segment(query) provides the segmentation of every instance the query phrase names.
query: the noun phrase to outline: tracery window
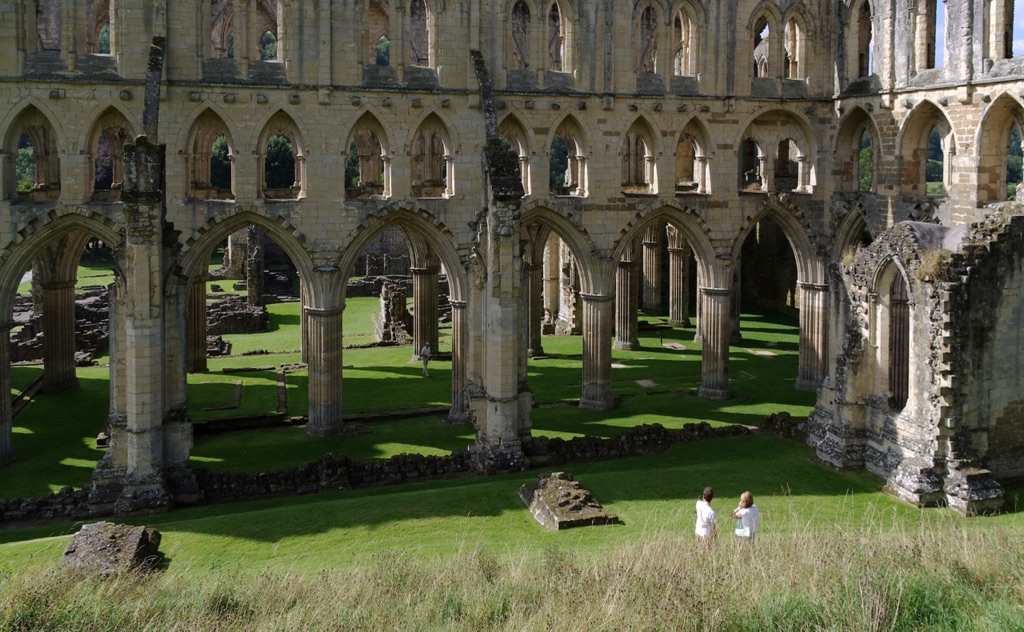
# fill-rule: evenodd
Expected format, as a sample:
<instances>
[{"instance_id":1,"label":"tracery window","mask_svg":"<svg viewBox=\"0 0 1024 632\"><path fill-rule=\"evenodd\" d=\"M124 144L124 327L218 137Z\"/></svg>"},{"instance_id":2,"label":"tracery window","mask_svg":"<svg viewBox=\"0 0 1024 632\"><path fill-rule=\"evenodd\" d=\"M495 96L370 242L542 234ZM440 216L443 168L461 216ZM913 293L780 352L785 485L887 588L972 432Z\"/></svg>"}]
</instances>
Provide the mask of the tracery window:
<instances>
[{"instance_id":1,"label":"tracery window","mask_svg":"<svg viewBox=\"0 0 1024 632\"><path fill-rule=\"evenodd\" d=\"M208 111L201 116L192 127L190 149L190 178L188 195L193 198L208 200L234 200L233 149L222 121L214 114Z\"/></svg>"},{"instance_id":2,"label":"tracery window","mask_svg":"<svg viewBox=\"0 0 1024 632\"><path fill-rule=\"evenodd\" d=\"M108 55L111 53L111 41L110 0L95 0L87 5L87 15L86 48L88 53Z\"/></svg>"},{"instance_id":3,"label":"tracery window","mask_svg":"<svg viewBox=\"0 0 1024 632\"><path fill-rule=\"evenodd\" d=\"M529 8L523 0L518 0L512 10L511 28L512 52L512 68L524 70L530 68L530 13Z\"/></svg>"},{"instance_id":4,"label":"tracery window","mask_svg":"<svg viewBox=\"0 0 1024 632\"><path fill-rule=\"evenodd\" d=\"M909 302L906 282L902 274L897 271L889 289L888 340L888 389L889 393L888 404L894 410L901 410L907 404L909 389Z\"/></svg>"},{"instance_id":5,"label":"tracery window","mask_svg":"<svg viewBox=\"0 0 1024 632\"><path fill-rule=\"evenodd\" d=\"M364 198L389 195L386 185L385 172L386 174L385 150L377 134L372 129L356 129L349 146L349 156L346 169L346 196L352 198Z\"/></svg>"},{"instance_id":6,"label":"tracery window","mask_svg":"<svg viewBox=\"0 0 1024 632\"><path fill-rule=\"evenodd\" d=\"M123 183L124 175L123 147L128 138L128 130L123 126L111 127L103 128L96 142L93 165L94 169L93 185L94 199L100 198L106 201L114 201L120 199L120 190Z\"/></svg>"},{"instance_id":7,"label":"tracery window","mask_svg":"<svg viewBox=\"0 0 1024 632\"><path fill-rule=\"evenodd\" d=\"M550 6L548 13L548 69L561 72L566 70L564 64L566 37L566 27L563 21L562 13L558 3L554 2Z\"/></svg>"},{"instance_id":8,"label":"tracery window","mask_svg":"<svg viewBox=\"0 0 1024 632\"><path fill-rule=\"evenodd\" d=\"M549 172L549 184L553 195L562 195L584 197L588 194L586 158L578 141L579 136L575 124L563 123L556 131L549 148L550 163Z\"/></svg>"},{"instance_id":9,"label":"tracery window","mask_svg":"<svg viewBox=\"0 0 1024 632\"><path fill-rule=\"evenodd\" d=\"M657 73L657 17L652 7L648 6L641 12L639 27L639 49L637 63L638 71L644 73Z\"/></svg>"},{"instance_id":10,"label":"tracery window","mask_svg":"<svg viewBox=\"0 0 1024 632\"><path fill-rule=\"evenodd\" d=\"M687 8L683 7L676 14L674 20L674 41L677 47L674 59L674 74L678 76L691 76L696 75L696 59L699 48L698 31L695 27L693 19Z\"/></svg>"},{"instance_id":11,"label":"tracery window","mask_svg":"<svg viewBox=\"0 0 1024 632\"><path fill-rule=\"evenodd\" d=\"M61 50L61 0L37 0L36 7L36 29L38 50L57 52Z\"/></svg>"},{"instance_id":12,"label":"tracery window","mask_svg":"<svg viewBox=\"0 0 1024 632\"><path fill-rule=\"evenodd\" d=\"M803 45L801 35L801 31L799 25L795 19L791 19L786 22L783 32L784 52L784 65L785 77L789 79L797 79L801 78L802 49Z\"/></svg>"},{"instance_id":13,"label":"tracery window","mask_svg":"<svg viewBox=\"0 0 1024 632\"><path fill-rule=\"evenodd\" d=\"M211 0L211 32L213 57L228 58L234 58L233 41L233 25L234 11L233 0Z\"/></svg>"},{"instance_id":14,"label":"tracery window","mask_svg":"<svg viewBox=\"0 0 1024 632\"><path fill-rule=\"evenodd\" d=\"M5 194L10 199L20 199L28 201L53 201L59 197L61 186L60 164L55 132L47 119L36 108L28 108L18 119L9 132L6 148L8 157L5 166Z\"/></svg>"},{"instance_id":15,"label":"tracery window","mask_svg":"<svg viewBox=\"0 0 1024 632\"><path fill-rule=\"evenodd\" d=\"M753 77L767 77L769 70L770 40L770 30L768 20L764 17L759 17L755 23L754 31L753 50Z\"/></svg>"},{"instance_id":16,"label":"tracery window","mask_svg":"<svg viewBox=\"0 0 1024 632\"><path fill-rule=\"evenodd\" d=\"M409 40L410 56L409 63L415 66L430 66L429 42L430 43L428 23L428 10L425 0L411 0L409 7Z\"/></svg>"},{"instance_id":17,"label":"tracery window","mask_svg":"<svg viewBox=\"0 0 1024 632\"><path fill-rule=\"evenodd\" d=\"M452 172L452 157L448 155L445 140L438 126L434 123L422 126L413 138L412 151L412 187L414 196L423 198L448 197L453 193Z\"/></svg>"}]
</instances>

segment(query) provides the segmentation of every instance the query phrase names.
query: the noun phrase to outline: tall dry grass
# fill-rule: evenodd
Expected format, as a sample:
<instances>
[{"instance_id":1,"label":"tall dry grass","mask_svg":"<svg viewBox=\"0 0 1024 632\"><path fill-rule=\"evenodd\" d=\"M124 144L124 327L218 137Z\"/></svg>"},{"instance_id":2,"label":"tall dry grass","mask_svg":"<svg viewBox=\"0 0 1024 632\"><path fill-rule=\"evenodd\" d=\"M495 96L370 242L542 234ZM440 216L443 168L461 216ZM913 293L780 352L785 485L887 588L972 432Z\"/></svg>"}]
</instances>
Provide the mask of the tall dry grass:
<instances>
[{"instance_id":1,"label":"tall dry grass","mask_svg":"<svg viewBox=\"0 0 1024 632\"><path fill-rule=\"evenodd\" d=\"M876 515L860 526L798 527L786 532L772 532L769 525L754 546L737 546L726 536L708 548L677 534L652 534L641 543L585 558L566 548L550 548L535 556L516 553L514 546L499 552L467 544L460 554L440 562L393 550L360 566L307 575L263 572L243 567L199 580L182 567L144 576L129 573L103 579L57 569L19 574L5 572L0 580L0 629L9 630L436 630L441 629L594 630L1024 630L1024 550L1014 529L990 528L955 518L925 521L910 528Z\"/></svg>"}]
</instances>

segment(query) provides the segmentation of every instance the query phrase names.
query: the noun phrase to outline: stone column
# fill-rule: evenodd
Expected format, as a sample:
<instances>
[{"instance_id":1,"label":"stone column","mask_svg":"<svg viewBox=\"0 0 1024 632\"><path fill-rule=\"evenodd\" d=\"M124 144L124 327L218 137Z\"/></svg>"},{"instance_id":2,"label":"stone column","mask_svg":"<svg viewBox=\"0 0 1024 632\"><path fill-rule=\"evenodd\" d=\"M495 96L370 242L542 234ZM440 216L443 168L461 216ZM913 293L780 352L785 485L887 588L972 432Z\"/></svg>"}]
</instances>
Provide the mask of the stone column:
<instances>
[{"instance_id":1,"label":"stone column","mask_svg":"<svg viewBox=\"0 0 1024 632\"><path fill-rule=\"evenodd\" d=\"M105 431L108 436L107 448L92 474L92 487L89 494L89 505L101 511L113 511L114 504L121 495L123 489L127 467L127 421L125 384L126 378L125 355L124 294L115 283L109 286L109 356L110 360L109 379L109 410Z\"/></svg>"},{"instance_id":2,"label":"stone column","mask_svg":"<svg viewBox=\"0 0 1024 632\"><path fill-rule=\"evenodd\" d=\"M800 283L801 294L799 315L800 323L799 358L798 376L796 388L800 390L816 390L827 373L827 343L828 301L829 285Z\"/></svg>"},{"instance_id":3,"label":"stone column","mask_svg":"<svg viewBox=\"0 0 1024 632\"><path fill-rule=\"evenodd\" d=\"M424 344L430 343L432 352L436 353L438 349L438 289L439 267L432 266L420 268L412 268L413 286L413 359L418 361L420 350Z\"/></svg>"},{"instance_id":4,"label":"stone column","mask_svg":"<svg viewBox=\"0 0 1024 632\"><path fill-rule=\"evenodd\" d=\"M15 325L14 321L0 325L0 391L9 395L5 397L0 397L0 466L6 465L15 461L17 456L13 446L13 429L11 391L10 356L10 329Z\"/></svg>"},{"instance_id":5,"label":"stone column","mask_svg":"<svg viewBox=\"0 0 1024 632\"><path fill-rule=\"evenodd\" d=\"M583 379L580 407L586 410L597 411L607 410L613 407L614 403L611 391L611 330L613 318L614 296L610 295L581 294L583 305Z\"/></svg>"},{"instance_id":6,"label":"stone column","mask_svg":"<svg viewBox=\"0 0 1024 632\"><path fill-rule=\"evenodd\" d=\"M452 423L464 423L469 421L468 409L465 391L467 378L467 322L466 301L450 300L452 312L452 385L451 405L447 420Z\"/></svg>"},{"instance_id":7,"label":"stone column","mask_svg":"<svg viewBox=\"0 0 1024 632\"><path fill-rule=\"evenodd\" d=\"M640 348L637 325L638 295L639 265L636 259L636 243L628 246L621 256L617 266L616 275L615 318L615 330L614 349L632 350Z\"/></svg>"},{"instance_id":8,"label":"stone column","mask_svg":"<svg viewBox=\"0 0 1024 632\"><path fill-rule=\"evenodd\" d=\"M707 399L719 400L728 398L730 394L728 370L729 342L731 326L730 301L732 294L732 289L702 288L702 311L700 324L702 331L702 381L698 395Z\"/></svg>"},{"instance_id":9,"label":"stone column","mask_svg":"<svg viewBox=\"0 0 1024 632\"><path fill-rule=\"evenodd\" d=\"M208 371L206 341L207 331L206 308L206 275L200 273L195 276L189 289L187 323L187 369L189 373L200 373Z\"/></svg>"},{"instance_id":10,"label":"stone column","mask_svg":"<svg viewBox=\"0 0 1024 632\"><path fill-rule=\"evenodd\" d=\"M305 432L312 436L327 436L340 433L345 429L342 413L342 320L344 305L326 309L307 307L303 310L307 318L307 339L309 343L308 364L308 393L309 416Z\"/></svg>"},{"instance_id":11,"label":"stone column","mask_svg":"<svg viewBox=\"0 0 1024 632\"><path fill-rule=\"evenodd\" d=\"M164 217L162 188L165 146L151 143L145 136L140 136L133 145L125 145L126 182L123 197L126 220L125 251L125 315L126 470L124 487L114 509L117 513L169 507L170 499L163 478L163 426L165 408L164 393L165 372L163 271L164 267L163 238Z\"/></svg>"},{"instance_id":12,"label":"stone column","mask_svg":"<svg viewBox=\"0 0 1024 632\"><path fill-rule=\"evenodd\" d=\"M44 372L43 391L49 393L60 392L77 388L78 384L75 372L75 280L46 281L42 284L44 305L43 314L43 332Z\"/></svg>"},{"instance_id":13,"label":"stone column","mask_svg":"<svg viewBox=\"0 0 1024 632\"><path fill-rule=\"evenodd\" d=\"M670 225L667 230L669 263L669 319L672 324L686 327L690 327L689 308L690 249L685 239L679 231Z\"/></svg>"},{"instance_id":14,"label":"stone column","mask_svg":"<svg viewBox=\"0 0 1024 632\"><path fill-rule=\"evenodd\" d=\"M543 290L545 321L551 323L557 320L559 309L559 289L560 277L559 238L552 233L546 242L544 252L544 285Z\"/></svg>"},{"instance_id":15,"label":"stone column","mask_svg":"<svg viewBox=\"0 0 1024 632\"><path fill-rule=\"evenodd\" d=\"M661 265L662 257L661 252L662 240L665 230L663 222L655 222L648 227L643 236L643 308L646 313L654 315L661 314L663 309L662 300L662 282Z\"/></svg>"},{"instance_id":16,"label":"stone column","mask_svg":"<svg viewBox=\"0 0 1024 632\"><path fill-rule=\"evenodd\" d=\"M544 267L542 263L530 263L526 265L528 288L527 314L528 336L527 356L540 356L544 354L542 342L544 312L543 291L543 277Z\"/></svg>"},{"instance_id":17,"label":"stone column","mask_svg":"<svg viewBox=\"0 0 1024 632\"><path fill-rule=\"evenodd\" d=\"M246 274L247 302L250 307L258 307L264 304L263 290L264 286L264 278L263 273L265 266L264 231L253 225L249 225L247 232L247 244L245 270Z\"/></svg>"}]
</instances>

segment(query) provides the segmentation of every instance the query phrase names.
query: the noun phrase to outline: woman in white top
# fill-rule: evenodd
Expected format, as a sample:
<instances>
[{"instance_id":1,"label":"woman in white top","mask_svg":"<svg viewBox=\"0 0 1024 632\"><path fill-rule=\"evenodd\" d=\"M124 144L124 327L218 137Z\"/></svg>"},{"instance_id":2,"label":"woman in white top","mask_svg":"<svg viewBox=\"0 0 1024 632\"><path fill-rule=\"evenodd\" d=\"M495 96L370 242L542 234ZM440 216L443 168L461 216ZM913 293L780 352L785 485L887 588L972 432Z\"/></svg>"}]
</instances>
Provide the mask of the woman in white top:
<instances>
[{"instance_id":1,"label":"woman in white top","mask_svg":"<svg viewBox=\"0 0 1024 632\"><path fill-rule=\"evenodd\" d=\"M731 512L731 517L737 520L734 534L737 542L741 542L746 541L753 542L759 526L759 510L754 504L752 494L748 491L744 491L741 495L739 505Z\"/></svg>"},{"instance_id":2,"label":"woman in white top","mask_svg":"<svg viewBox=\"0 0 1024 632\"><path fill-rule=\"evenodd\" d=\"M698 542L708 542L713 539L716 533L715 522L715 513L710 504L714 494L713 488L709 486L704 489L696 504L696 518L695 531Z\"/></svg>"}]
</instances>

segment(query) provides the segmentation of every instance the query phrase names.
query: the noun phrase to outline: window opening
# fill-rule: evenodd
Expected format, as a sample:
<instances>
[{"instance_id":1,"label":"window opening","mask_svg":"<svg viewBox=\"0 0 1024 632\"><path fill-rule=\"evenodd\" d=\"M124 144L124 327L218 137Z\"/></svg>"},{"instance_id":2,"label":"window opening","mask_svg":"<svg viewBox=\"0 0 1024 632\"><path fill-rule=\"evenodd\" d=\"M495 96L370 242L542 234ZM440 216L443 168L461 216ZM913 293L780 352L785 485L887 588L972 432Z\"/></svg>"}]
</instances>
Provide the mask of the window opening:
<instances>
[{"instance_id":1,"label":"window opening","mask_svg":"<svg viewBox=\"0 0 1024 632\"><path fill-rule=\"evenodd\" d=\"M768 72L769 44L770 29L767 21L764 17L760 17L755 24L754 49L754 64L753 77L766 77Z\"/></svg>"},{"instance_id":2,"label":"window opening","mask_svg":"<svg viewBox=\"0 0 1024 632\"><path fill-rule=\"evenodd\" d=\"M429 66L429 57L428 44L429 46L427 8L424 0L412 0L409 6L410 34L409 42L410 46L410 63L417 66Z\"/></svg>"},{"instance_id":3,"label":"window opening","mask_svg":"<svg viewBox=\"0 0 1024 632\"><path fill-rule=\"evenodd\" d=\"M640 24L640 37L639 72L648 73L656 73L657 51L656 33L657 27L657 20L654 10L649 6L644 9L641 15Z\"/></svg>"},{"instance_id":4,"label":"window opening","mask_svg":"<svg viewBox=\"0 0 1024 632\"><path fill-rule=\"evenodd\" d=\"M19 139L18 148L18 152L16 160L16 192L28 192L32 190L36 181L36 159L35 150L27 133L22 133Z\"/></svg>"},{"instance_id":5,"label":"window opening","mask_svg":"<svg viewBox=\"0 0 1024 632\"><path fill-rule=\"evenodd\" d=\"M360 129L355 132L354 138L350 143L345 175L346 196L352 198L362 198L385 195L384 170L384 150L377 134L370 130Z\"/></svg>"},{"instance_id":6,"label":"window opening","mask_svg":"<svg viewBox=\"0 0 1024 632\"><path fill-rule=\"evenodd\" d=\"M901 409L907 404L909 385L909 303L906 282L899 272L890 287L889 316L889 369L888 373L889 395L888 405L895 410Z\"/></svg>"},{"instance_id":7,"label":"window opening","mask_svg":"<svg viewBox=\"0 0 1024 632\"><path fill-rule=\"evenodd\" d=\"M695 74L693 56L696 48L693 42L693 23L689 15L685 10L681 10L676 16L674 22L674 39L677 44L677 49L674 61L674 74L678 76L690 76Z\"/></svg>"},{"instance_id":8,"label":"window opening","mask_svg":"<svg viewBox=\"0 0 1024 632\"><path fill-rule=\"evenodd\" d=\"M224 134L218 134L213 141L211 147L210 174L209 172L210 184L213 188L221 190L231 190L231 175L232 167L229 152L229 148L227 140Z\"/></svg>"},{"instance_id":9,"label":"window opening","mask_svg":"<svg viewBox=\"0 0 1024 632\"><path fill-rule=\"evenodd\" d=\"M274 33L268 30L262 34L260 41L260 59L263 61L273 61L277 60L277 38Z\"/></svg>"},{"instance_id":10,"label":"window opening","mask_svg":"<svg viewBox=\"0 0 1024 632\"><path fill-rule=\"evenodd\" d=\"M797 79L800 77L799 70L799 61L801 56L800 45L800 37L799 26L796 21L791 19L785 24L783 36L784 43L784 66L787 79Z\"/></svg>"},{"instance_id":11,"label":"window opening","mask_svg":"<svg viewBox=\"0 0 1024 632\"><path fill-rule=\"evenodd\" d=\"M796 189L798 185L799 170L797 161L793 159L798 152L796 145L791 139L786 139L779 142L777 150L777 157L775 165L774 184L775 191L792 191Z\"/></svg>"},{"instance_id":12,"label":"window opening","mask_svg":"<svg viewBox=\"0 0 1024 632\"><path fill-rule=\"evenodd\" d=\"M528 69L530 65L528 52L529 48L530 12L528 7L523 0L519 0L515 5L512 12L512 27L513 61L512 68L517 69Z\"/></svg>"},{"instance_id":13,"label":"window opening","mask_svg":"<svg viewBox=\"0 0 1024 632\"><path fill-rule=\"evenodd\" d=\"M1018 185L1024 180L1024 174L1022 174L1022 161L1024 161L1024 150L1022 150L1022 140L1019 126L1015 123L1011 127L1009 139L1006 163L1006 199L1011 200L1015 200Z\"/></svg>"},{"instance_id":14,"label":"window opening","mask_svg":"<svg viewBox=\"0 0 1024 632\"><path fill-rule=\"evenodd\" d=\"M740 186L742 190L753 191L761 190L763 186L759 153L757 143L752 139L746 139L741 143L740 150Z\"/></svg>"},{"instance_id":15,"label":"window opening","mask_svg":"<svg viewBox=\"0 0 1024 632\"><path fill-rule=\"evenodd\" d=\"M390 62L390 42L386 36L382 35L377 41L375 47L375 51L376 65L381 66L389 66Z\"/></svg>"},{"instance_id":16,"label":"window opening","mask_svg":"<svg viewBox=\"0 0 1024 632\"><path fill-rule=\"evenodd\" d=\"M563 71L564 45L565 35L560 10L557 3L552 3L548 17L548 56L549 58L548 69L555 71Z\"/></svg>"},{"instance_id":17,"label":"window opening","mask_svg":"<svg viewBox=\"0 0 1024 632\"><path fill-rule=\"evenodd\" d=\"M267 197L296 197L291 194L291 190L296 183L296 175L295 168L296 164L294 149L291 139L283 134L275 134L268 139L264 167L264 180L266 188L272 190L278 190L278 194L272 195L268 193Z\"/></svg>"},{"instance_id":18,"label":"window opening","mask_svg":"<svg viewBox=\"0 0 1024 632\"><path fill-rule=\"evenodd\" d=\"M946 3L940 0L931 0L931 8L934 13L933 47L932 68L941 68L944 64L945 38L945 29L946 13L945 9Z\"/></svg>"},{"instance_id":19,"label":"window opening","mask_svg":"<svg viewBox=\"0 0 1024 632\"><path fill-rule=\"evenodd\" d=\"M927 146L927 157L925 171L926 195L933 196L942 195L944 191L944 179L945 159L941 137L936 127L932 127L928 137Z\"/></svg>"},{"instance_id":20,"label":"window opening","mask_svg":"<svg viewBox=\"0 0 1024 632\"><path fill-rule=\"evenodd\" d=\"M1024 0L1014 0L1010 14L1008 17L1011 27L1005 31L1004 35L1005 43L1005 57L1011 57L1018 56L1024 53Z\"/></svg>"},{"instance_id":21,"label":"window opening","mask_svg":"<svg viewBox=\"0 0 1024 632\"><path fill-rule=\"evenodd\" d=\"M874 180L874 156L871 138L866 128L861 131L859 146L857 171L858 177L858 190L862 192L867 192L871 190Z\"/></svg>"}]
</instances>

